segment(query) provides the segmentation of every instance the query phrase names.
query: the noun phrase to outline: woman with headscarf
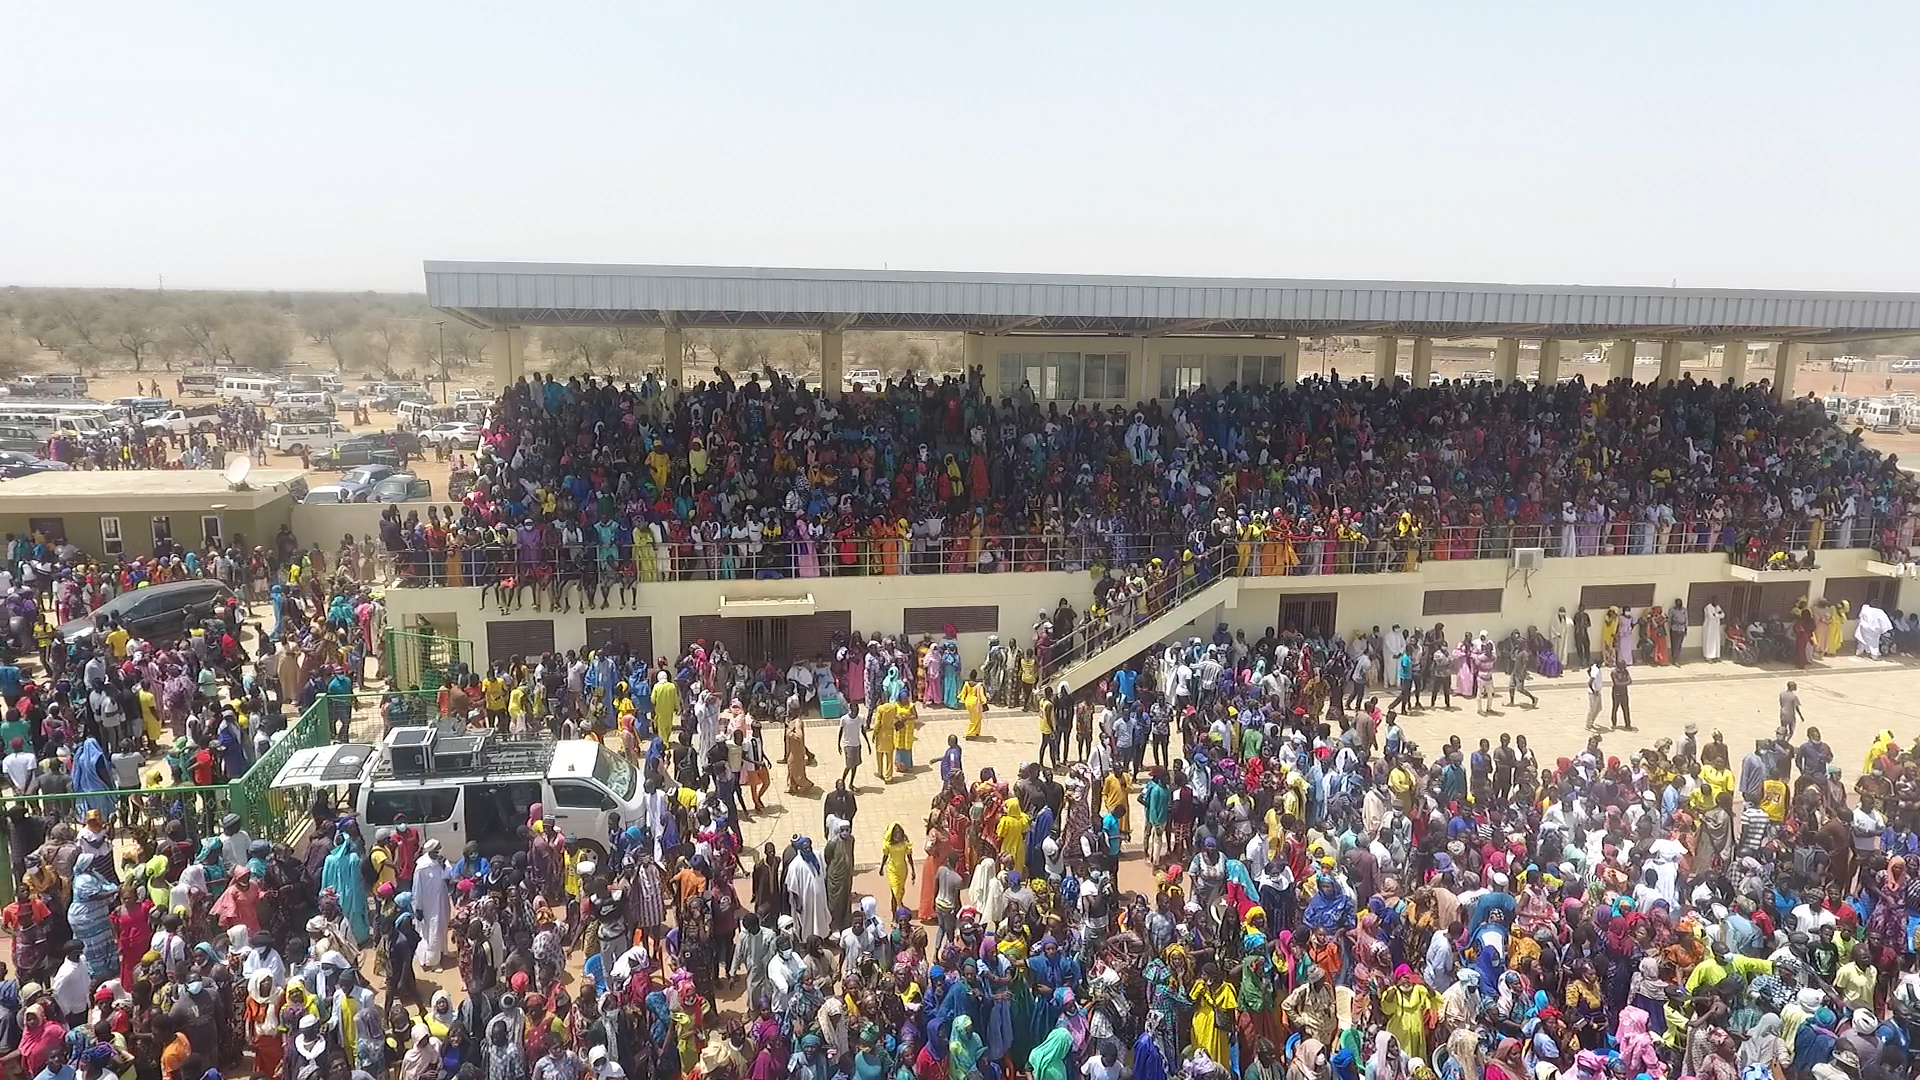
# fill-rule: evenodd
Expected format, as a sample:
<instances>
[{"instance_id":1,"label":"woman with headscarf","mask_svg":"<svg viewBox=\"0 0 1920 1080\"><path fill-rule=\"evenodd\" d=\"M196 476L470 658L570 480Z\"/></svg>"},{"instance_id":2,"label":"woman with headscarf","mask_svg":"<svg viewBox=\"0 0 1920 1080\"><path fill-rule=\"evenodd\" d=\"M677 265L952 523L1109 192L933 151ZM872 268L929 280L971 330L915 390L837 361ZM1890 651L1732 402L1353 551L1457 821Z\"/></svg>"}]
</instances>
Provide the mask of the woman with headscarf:
<instances>
[{"instance_id":1,"label":"woman with headscarf","mask_svg":"<svg viewBox=\"0 0 1920 1080\"><path fill-rule=\"evenodd\" d=\"M90 853L80 855L74 865L73 892L68 911L68 920L73 936L82 943L90 977L95 984L119 977L120 959L117 938L111 914L118 892L117 887L96 869L97 859Z\"/></svg>"},{"instance_id":2,"label":"woman with headscarf","mask_svg":"<svg viewBox=\"0 0 1920 1080\"><path fill-rule=\"evenodd\" d=\"M969 903L978 910L985 925L997 927L1005 910L1005 886L999 874L997 861L990 857L984 857L976 866L970 889Z\"/></svg>"},{"instance_id":3,"label":"woman with headscarf","mask_svg":"<svg viewBox=\"0 0 1920 1080\"><path fill-rule=\"evenodd\" d=\"M1066 1080L1067 1075L1066 1060L1072 1046L1072 1033L1065 1026L1056 1026L1048 1035L1030 1054L1027 1061L1032 1080Z\"/></svg>"},{"instance_id":4,"label":"woman with headscarf","mask_svg":"<svg viewBox=\"0 0 1920 1080\"><path fill-rule=\"evenodd\" d=\"M67 1030L63 1025L47 1017L48 1004L37 1003L28 1007L22 1015L23 1029L17 1049L24 1076L35 1076L47 1067L55 1052L62 1049Z\"/></svg>"},{"instance_id":5,"label":"woman with headscarf","mask_svg":"<svg viewBox=\"0 0 1920 1080\"><path fill-rule=\"evenodd\" d=\"M1785 1080L1785 1067L1792 1057L1781 1035L1783 1025L1781 1017L1776 1013L1766 1013L1761 1015L1736 1052L1735 1063L1742 1075L1749 1075L1749 1070L1759 1068L1777 1080Z\"/></svg>"},{"instance_id":6,"label":"woman with headscarf","mask_svg":"<svg viewBox=\"0 0 1920 1080\"><path fill-rule=\"evenodd\" d=\"M853 844L849 824L837 821L831 827L832 834L827 843L824 858L824 883L830 916L830 926L837 930L848 925L852 907L852 891L854 856Z\"/></svg>"},{"instance_id":7,"label":"woman with headscarf","mask_svg":"<svg viewBox=\"0 0 1920 1080\"><path fill-rule=\"evenodd\" d=\"M497 1015L489 1022L483 1048L487 1080L527 1080L528 1075L525 1054L512 1032L509 1019L503 1015ZM664 1050L668 1054L674 1054L670 1038Z\"/></svg>"},{"instance_id":8,"label":"woman with headscarf","mask_svg":"<svg viewBox=\"0 0 1920 1080\"><path fill-rule=\"evenodd\" d=\"M948 1075L951 1080L964 1080L975 1071L986 1051L982 1039L973 1030L973 1021L969 1015L961 1014L953 1019L951 1032L948 1039Z\"/></svg>"},{"instance_id":9,"label":"woman with headscarf","mask_svg":"<svg viewBox=\"0 0 1920 1080\"><path fill-rule=\"evenodd\" d=\"M966 738L977 738L981 736L985 708L988 702L986 690L980 680L978 670L971 671L965 683L959 688L957 696L959 704L966 709L967 717Z\"/></svg>"},{"instance_id":10,"label":"woman with headscarf","mask_svg":"<svg viewBox=\"0 0 1920 1080\"><path fill-rule=\"evenodd\" d=\"M1365 1072L1365 1080L1411 1080L1408 1057L1389 1030L1381 1030L1375 1033L1373 1052L1368 1059Z\"/></svg>"},{"instance_id":11,"label":"woman with headscarf","mask_svg":"<svg viewBox=\"0 0 1920 1080\"><path fill-rule=\"evenodd\" d=\"M401 1061L400 1080L425 1080L434 1075L441 1063L441 1042L432 1036L425 1024L417 1023L411 1026L410 1037L411 1045Z\"/></svg>"},{"instance_id":12,"label":"woman with headscarf","mask_svg":"<svg viewBox=\"0 0 1920 1080\"><path fill-rule=\"evenodd\" d=\"M825 937L832 931L824 869L809 837L799 837L796 841L796 855L787 867L784 877L788 911L795 920L797 933L801 939Z\"/></svg>"},{"instance_id":13,"label":"woman with headscarf","mask_svg":"<svg viewBox=\"0 0 1920 1080\"><path fill-rule=\"evenodd\" d=\"M253 1073L263 1077L276 1077L285 1049L285 1034L281 1024L279 996L270 971L258 970L248 977L241 1018L246 1041L253 1051Z\"/></svg>"},{"instance_id":14,"label":"woman with headscarf","mask_svg":"<svg viewBox=\"0 0 1920 1080\"><path fill-rule=\"evenodd\" d=\"M1237 996L1231 982L1220 977L1216 964L1210 961L1203 966L1200 977L1190 986L1189 997L1192 1003L1191 1040L1194 1047L1207 1053L1214 1061L1229 1061L1231 1035L1235 1026L1235 1014L1238 1007Z\"/></svg>"},{"instance_id":15,"label":"woman with headscarf","mask_svg":"<svg viewBox=\"0 0 1920 1080\"><path fill-rule=\"evenodd\" d=\"M1619 1062L1629 1075L1645 1072L1656 1079L1664 1075L1664 1069L1659 1058L1650 1026L1649 1013L1644 1008L1630 1006L1621 1010L1618 1016L1615 1038L1620 1057Z\"/></svg>"},{"instance_id":16,"label":"woman with headscarf","mask_svg":"<svg viewBox=\"0 0 1920 1080\"><path fill-rule=\"evenodd\" d=\"M333 891L358 944L363 945L369 940L370 932L367 910L367 892L362 870L362 856L347 835L343 833L337 837L332 853L326 857L321 879L322 887Z\"/></svg>"},{"instance_id":17,"label":"woman with headscarf","mask_svg":"<svg viewBox=\"0 0 1920 1080\"><path fill-rule=\"evenodd\" d=\"M1001 815L995 826L997 840L1003 863L1009 868L1024 875L1027 871L1027 833L1031 818L1023 809L1019 798L1008 798L1003 805Z\"/></svg>"},{"instance_id":18,"label":"woman with headscarf","mask_svg":"<svg viewBox=\"0 0 1920 1080\"><path fill-rule=\"evenodd\" d=\"M1523 1046L1517 1038L1506 1037L1499 1040L1492 1055L1483 1065L1482 1074L1485 1080L1527 1080L1527 1071L1523 1057Z\"/></svg>"},{"instance_id":19,"label":"woman with headscarf","mask_svg":"<svg viewBox=\"0 0 1920 1080\"><path fill-rule=\"evenodd\" d=\"M1408 1057L1428 1059L1428 1034L1431 1018L1439 1009L1440 998L1432 989L1423 983L1408 965L1402 964L1394 971L1392 982L1380 992L1378 1004L1385 1017L1387 1030L1391 1032Z\"/></svg>"}]
</instances>

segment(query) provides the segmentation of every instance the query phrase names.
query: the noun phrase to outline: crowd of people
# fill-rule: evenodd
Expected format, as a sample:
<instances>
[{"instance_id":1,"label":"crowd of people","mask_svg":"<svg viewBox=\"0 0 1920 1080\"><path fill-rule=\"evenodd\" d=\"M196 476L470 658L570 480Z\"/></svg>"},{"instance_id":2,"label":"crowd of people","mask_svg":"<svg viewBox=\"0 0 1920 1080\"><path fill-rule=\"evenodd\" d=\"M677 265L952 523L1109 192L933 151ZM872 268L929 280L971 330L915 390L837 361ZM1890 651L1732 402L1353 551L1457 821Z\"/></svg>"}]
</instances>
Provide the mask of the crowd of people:
<instances>
[{"instance_id":1,"label":"crowd of people","mask_svg":"<svg viewBox=\"0 0 1920 1080\"><path fill-rule=\"evenodd\" d=\"M1428 559L1502 557L1514 547L1538 546L1555 556L1721 550L1758 566L1830 547L1873 546L1902 562L1913 541L1914 479L1827 415L1815 399L1775 402L1764 387L1625 383L1378 385L1326 378L1285 386L1202 388L1125 409L1037 402L1030 387L995 398L978 375L902 381L832 399L773 372L683 388L647 379L638 387L541 375L506 388L492 412L472 492L454 517L428 516L386 542L413 583L571 587L593 598L643 581L1101 568L1129 575L1230 549L1234 573L1388 572Z\"/></svg>"}]
</instances>

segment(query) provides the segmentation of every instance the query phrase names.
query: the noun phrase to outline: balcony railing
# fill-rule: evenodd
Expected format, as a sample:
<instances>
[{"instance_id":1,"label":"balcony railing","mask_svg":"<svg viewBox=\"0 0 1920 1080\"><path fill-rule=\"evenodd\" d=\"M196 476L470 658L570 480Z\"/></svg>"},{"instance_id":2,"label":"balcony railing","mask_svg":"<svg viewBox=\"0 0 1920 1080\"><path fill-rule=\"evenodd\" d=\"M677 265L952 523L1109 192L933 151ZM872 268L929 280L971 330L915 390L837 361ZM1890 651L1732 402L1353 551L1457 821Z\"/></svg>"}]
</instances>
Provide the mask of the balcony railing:
<instances>
[{"instance_id":1,"label":"balcony railing","mask_svg":"<svg viewBox=\"0 0 1920 1080\"><path fill-rule=\"evenodd\" d=\"M561 581L576 590L585 582L613 597L621 588L662 581L784 579L916 575L1086 571L1097 566L1131 568L1160 558L1164 567L1175 568L1188 544L1184 534L1167 533L1095 536L1012 535L830 540L810 543L783 539L702 545L679 543L621 547L609 558L594 544L524 548L495 545L459 549L451 562L445 550L410 549L391 553L395 574L403 586L496 586L511 581L516 589L549 588ZM1749 537L1759 537L1760 560L1775 551L1807 551L1816 526L1811 520L1757 524L1691 521L1662 525L1638 522L1460 525L1363 538L1315 535L1228 541L1215 550L1219 574L1253 577L1412 572L1425 562L1509 558L1516 549L1539 548L1550 558L1728 552L1745 561ZM1913 546L1915 516L1820 522L1820 550L1875 548L1892 557Z\"/></svg>"}]
</instances>

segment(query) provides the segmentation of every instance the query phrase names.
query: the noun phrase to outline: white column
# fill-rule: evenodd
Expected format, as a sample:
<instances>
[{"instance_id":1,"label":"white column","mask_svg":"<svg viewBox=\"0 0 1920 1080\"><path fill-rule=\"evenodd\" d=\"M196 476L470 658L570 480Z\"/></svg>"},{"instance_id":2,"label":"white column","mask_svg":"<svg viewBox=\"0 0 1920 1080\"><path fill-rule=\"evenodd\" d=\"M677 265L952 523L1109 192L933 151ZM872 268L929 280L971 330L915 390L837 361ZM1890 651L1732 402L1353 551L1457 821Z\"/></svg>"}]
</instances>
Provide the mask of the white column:
<instances>
[{"instance_id":1,"label":"white column","mask_svg":"<svg viewBox=\"0 0 1920 1080\"><path fill-rule=\"evenodd\" d=\"M1550 387L1557 383L1560 372L1561 344L1557 339L1542 339L1539 344L1539 355L1537 383L1540 387Z\"/></svg>"},{"instance_id":2,"label":"white column","mask_svg":"<svg viewBox=\"0 0 1920 1080\"><path fill-rule=\"evenodd\" d=\"M981 384L983 391L990 399L997 398L999 391L997 350L988 349L989 341L983 334L969 333L963 336L964 362L969 371L978 368L981 373Z\"/></svg>"},{"instance_id":3,"label":"white column","mask_svg":"<svg viewBox=\"0 0 1920 1080\"><path fill-rule=\"evenodd\" d=\"M1659 382L1664 385L1680 380L1681 370L1682 342L1670 339L1661 342Z\"/></svg>"},{"instance_id":4,"label":"white column","mask_svg":"<svg viewBox=\"0 0 1920 1080\"><path fill-rule=\"evenodd\" d=\"M1432 339L1425 337L1418 337L1413 340L1411 382L1417 389L1429 386L1432 369Z\"/></svg>"},{"instance_id":5,"label":"white column","mask_svg":"<svg viewBox=\"0 0 1920 1080\"><path fill-rule=\"evenodd\" d=\"M1378 383L1391 383L1396 374L1399 345L1399 339L1395 336L1381 336L1376 338L1374 379Z\"/></svg>"},{"instance_id":6,"label":"white column","mask_svg":"<svg viewBox=\"0 0 1920 1080\"><path fill-rule=\"evenodd\" d=\"M820 343L821 347L820 372L822 389L828 398L839 398L843 393L842 370L842 357L843 335L841 331L827 330L821 332Z\"/></svg>"},{"instance_id":7,"label":"white column","mask_svg":"<svg viewBox=\"0 0 1920 1080\"><path fill-rule=\"evenodd\" d=\"M1775 346L1776 369L1772 385L1776 397L1783 401L1791 399L1794 395L1794 386L1798 367L1805 354L1805 345L1801 343L1781 342Z\"/></svg>"},{"instance_id":8,"label":"white column","mask_svg":"<svg viewBox=\"0 0 1920 1080\"><path fill-rule=\"evenodd\" d=\"M524 330L516 325L493 330L494 373L496 382L502 390L525 375L524 352Z\"/></svg>"},{"instance_id":9,"label":"white column","mask_svg":"<svg viewBox=\"0 0 1920 1080\"><path fill-rule=\"evenodd\" d=\"M662 377L668 384L679 384L683 390L685 386L684 369L685 349L683 331L677 327L668 327L663 330Z\"/></svg>"},{"instance_id":10,"label":"white column","mask_svg":"<svg viewBox=\"0 0 1920 1080\"><path fill-rule=\"evenodd\" d=\"M1736 386L1746 383L1746 368L1748 344L1745 340L1727 342L1724 348L1721 375L1721 381L1731 380Z\"/></svg>"},{"instance_id":11,"label":"white column","mask_svg":"<svg viewBox=\"0 0 1920 1080\"><path fill-rule=\"evenodd\" d=\"M1294 386L1298 384L1300 375L1301 341L1297 338L1290 338L1279 342L1282 370L1281 381L1284 386Z\"/></svg>"},{"instance_id":12,"label":"white column","mask_svg":"<svg viewBox=\"0 0 1920 1080\"><path fill-rule=\"evenodd\" d=\"M1609 351L1609 379L1632 379L1634 374L1634 364L1637 342L1630 339L1622 339L1616 341Z\"/></svg>"},{"instance_id":13,"label":"white column","mask_svg":"<svg viewBox=\"0 0 1920 1080\"><path fill-rule=\"evenodd\" d=\"M1495 352L1494 367L1495 379L1502 384L1512 384L1518 380L1519 347L1519 339L1503 338L1497 341Z\"/></svg>"}]
</instances>

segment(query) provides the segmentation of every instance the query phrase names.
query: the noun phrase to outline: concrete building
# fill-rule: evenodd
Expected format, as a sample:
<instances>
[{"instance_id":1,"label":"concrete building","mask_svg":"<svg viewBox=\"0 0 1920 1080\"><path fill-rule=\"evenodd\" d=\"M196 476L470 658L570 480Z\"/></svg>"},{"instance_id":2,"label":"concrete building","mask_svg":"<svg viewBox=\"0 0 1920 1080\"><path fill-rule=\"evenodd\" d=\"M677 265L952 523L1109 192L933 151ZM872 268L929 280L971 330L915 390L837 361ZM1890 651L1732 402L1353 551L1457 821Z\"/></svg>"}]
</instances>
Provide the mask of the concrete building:
<instances>
[{"instance_id":1,"label":"concrete building","mask_svg":"<svg viewBox=\"0 0 1920 1080\"><path fill-rule=\"evenodd\" d=\"M208 539L226 542L242 537L248 545L267 543L288 522L305 475L300 470L252 470L243 488L236 490L221 472L209 470L44 472L0 483L0 535L33 534L67 542L94 556L131 558L151 555L158 541L169 538L190 547L201 548Z\"/></svg>"}]
</instances>

